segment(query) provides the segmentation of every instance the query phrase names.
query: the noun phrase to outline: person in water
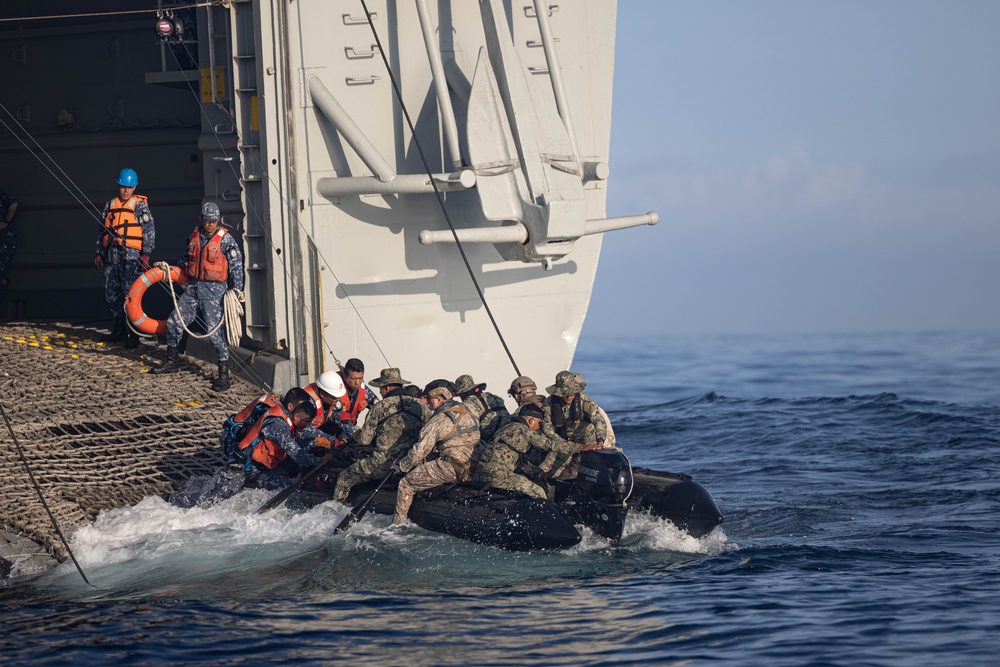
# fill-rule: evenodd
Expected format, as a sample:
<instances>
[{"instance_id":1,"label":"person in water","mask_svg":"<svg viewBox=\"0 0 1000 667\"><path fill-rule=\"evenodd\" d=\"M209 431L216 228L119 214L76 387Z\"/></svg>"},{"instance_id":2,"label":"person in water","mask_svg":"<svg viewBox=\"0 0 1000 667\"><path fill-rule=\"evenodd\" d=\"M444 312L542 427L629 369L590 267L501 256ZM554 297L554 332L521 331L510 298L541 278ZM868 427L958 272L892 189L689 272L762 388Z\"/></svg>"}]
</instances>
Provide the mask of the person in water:
<instances>
[{"instance_id":1,"label":"person in water","mask_svg":"<svg viewBox=\"0 0 1000 667\"><path fill-rule=\"evenodd\" d=\"M428 385L426 396L428 403L433 411L433 415L420 431L420 439L394 467L407 474L398 485L396 504L392 524L400 524L408 521L409 510L416 492L459 481L469 481L471 477L469 461L473 450L480 438L479 423L480 414L474 405L467 405L453 399L453 394L446 385L451 384L444 380L437 380ZM427 457L434 451L439 452L439 457L428 461Z\"/></svg>"},{"instance_id":2,"label":"person in water","mask_svg":"<svg viewBox=\"0 0 1000 667\"><path fill-rule=\"evenodd\" d=\"M333 499L344 503L354 486L367 481L384 478L390 473L392 464L416 441L424 424L431 417L431 410L418 398L414 398L402 389L409 381L402 379L399 368L387 368L382 370L379 378L372 380L370 384L379 389L382 399L370 409L362 428L354 433L355 446L364 447L374 444L374 448L369 455L354 462L338 476Z\"/></svg>"}]
</instances>

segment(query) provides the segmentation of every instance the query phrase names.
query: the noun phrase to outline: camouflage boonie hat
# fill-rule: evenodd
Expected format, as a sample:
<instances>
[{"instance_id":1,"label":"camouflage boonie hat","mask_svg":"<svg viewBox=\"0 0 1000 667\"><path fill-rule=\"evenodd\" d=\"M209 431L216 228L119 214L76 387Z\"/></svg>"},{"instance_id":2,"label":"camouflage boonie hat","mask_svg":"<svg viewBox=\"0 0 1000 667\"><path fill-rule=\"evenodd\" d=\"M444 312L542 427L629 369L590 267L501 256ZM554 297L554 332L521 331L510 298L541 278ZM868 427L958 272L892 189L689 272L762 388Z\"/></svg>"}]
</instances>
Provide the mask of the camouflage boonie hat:
<instances>
[{"instance_id":1,"label":"camouflage boonie hat","mask_svg":"<svg viewBox=\"0 0 1000 667\"><path fill-rule=\"evenodd\" d=\"M201 213L202 220L209 221L213 220L217 221L221 219L221 215L220 210L217 204L213 202L207 202L202 206Z\"/></svg>"},{"instance_id":2,"label":"camouflage boonie hat","mask_svg":"<svg viewBox=\"0 0 1000 667\"><path fill-rule=\"evenodd\" d=\"M463 394L471 392L477 388L483 391L486 387L486 383L476 384L471 375L466 374L458 377L454 383L457 394Z\"/></svg>"},{"instance_id":3,"label":"camouflage boonie hat","mask_svg":"<svg viewBox=\"0 0 1000 667\"><path fill-rule=\"evenodd\" d=\"M382 370L379 377L370 381L369 385L379 388L390 385L404 385L409 384L409 381L401 378L400 370L397 368L387 368Z\"/></svg>"},{"instance_id":4,"label":"camouflage boonie hat","mask_svg":"<svg viewBox=\"0 0 1000 667\"><path fill-rule=\"evenodd\" d=\"M510 394L515 394L526 388L538 389L536 384L529 376L519 376L513 380L510 386L509 391Z\"/></svg>"},{"instance_id":5,"label":"camouflage boonie hat","mask_svg":"<svg viewBox=\"0 0 1000 667\"><path fill-rule=\"evenodd\" d=\"M548 394L556 396L567 396L580 393L585 389L586 385L579 374L568 371L562 371L557 374L555 384L546 388Z\"/></svg>"}]
</instances>

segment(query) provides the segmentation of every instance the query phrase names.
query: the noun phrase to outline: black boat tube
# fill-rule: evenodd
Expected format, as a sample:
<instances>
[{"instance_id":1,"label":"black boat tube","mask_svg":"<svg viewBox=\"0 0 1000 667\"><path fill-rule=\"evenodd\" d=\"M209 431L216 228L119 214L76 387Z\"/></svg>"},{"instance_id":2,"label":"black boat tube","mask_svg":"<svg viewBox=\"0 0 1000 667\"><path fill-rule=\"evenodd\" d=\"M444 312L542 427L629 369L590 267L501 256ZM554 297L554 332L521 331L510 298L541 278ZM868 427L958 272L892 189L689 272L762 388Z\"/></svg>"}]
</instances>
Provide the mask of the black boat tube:
<instances>
[{"instance_id":1,"label":"black boat tube","mask_svg":"<svg viewBox=\"0 0 1000 667\"><path fill-rule=\"evenodd\" d=\"M634 468L633 472L634 478L634 486L629 505L638 511L646 511L655 516L667 519L696 538L706 535L723 522L723 515L709 492L689 476L683 474L657 471L644 468Z\"/></svg>"}]
</instances>

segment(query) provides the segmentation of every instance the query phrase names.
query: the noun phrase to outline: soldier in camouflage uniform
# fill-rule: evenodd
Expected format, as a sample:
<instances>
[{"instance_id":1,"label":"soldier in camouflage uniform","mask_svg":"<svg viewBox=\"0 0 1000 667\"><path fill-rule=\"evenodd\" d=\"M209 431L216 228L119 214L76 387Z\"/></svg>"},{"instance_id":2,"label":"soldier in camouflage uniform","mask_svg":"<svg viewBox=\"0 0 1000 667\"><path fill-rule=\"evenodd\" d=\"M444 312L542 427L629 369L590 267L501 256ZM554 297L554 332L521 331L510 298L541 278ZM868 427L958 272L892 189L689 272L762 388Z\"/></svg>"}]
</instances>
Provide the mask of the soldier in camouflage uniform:
<instances>
[{"instance_id":1,"label":"soldier in camouflage uniform","mask_svg":"<svg viewBox=\"0 0 1000 667\"><path fill-rule=\"evenodd\" d=\"M511 421L511 416L504 402L500 397L485 391L486 383L476 384L470 375L461 375L454 381L455 393L467 404L472 403L481 414L480 419L480 441L476 446L470 459L471 470L475 470L486 447L493 439L500 428Z\"/></svg>"},{"instance_id":2,"label":"soldier in camouflage uniform","mask_svg":"<svg viewBox=\"0 0 1000 667\"><path fill-rule=\"evenodd\" d=\"M194 230L189 240L187 254L176 264L187 272L188 279L184 293L178 300L177 307L168 318L166 340L170 360L151 371L155 374L178 372L180 342L186 326L192 326L200 310L205 330L211 332L223 319L224 298L230 284L241 299L244 285L243 256L237 242L221 225L221 214L217 203L207 202L202 206L200 226ZM208 337L216 351L218 360L218 376L209 387L214 391L225 391L230 387L229 366L230 353L224 323ZM157 265L165 272L169 271L169 265L159 261Z\"/></svg>"},{"instance_id":3,"label":"soldier in camouflage uniform","mask_svg":"<svg viewBox=\"0 0 1000 667\"><path fill-rule=\"evenodd\" d=\"M369 411L364 424L354 435L355 443L364 447L374 443L374 450L370 455L355 462L338 476L333 499L343 503L348 497L352 488L360 483L386 477L390 472L392 464L416 441L424 424L431 416L430 409L419 399L411 396L402 389L409 382L402 379L398 368L382 369L380 377L370 382L372 386L379 388L382 398Z\"/></svg>"},{"instance_id":4,"label":"soldier in camouflage uniform","mask_svg":"<svg viewBox=\"0 0 1000 667\"><path fill-rule=\"evenodd\" d=\"M474 476L474 481L497 488L519 491L533 497L546 498L545 477L560 468L565 462L565 458L559 450L553 447L553 442L538 432L544 417L544 410L535 403L526 403L512 420L499 430L494 441L488 445L483 453ZM538 450L546 456L537 466L529 462L528 455L531 450Z\"/></svg>"},{"instance_id":5,"label":"soldier in camouflage uniform","mask_svg":"<svg viewBox=\"0 0 1000 667\"><path fill-rule=\"evenodd\" d=\"M616 447L617 445L616 439L610 419L607 413L598 404L597 409L606 424L606 437L603 446L607 448ZM574 373L575 378L581 385L585 387L586 383L581 373Z\"/></svg>"},{"instance_id":6,"label":"soldier in camouflage uniform","mask_svg":"<svg viewBox=\"0 0 1000 667\"><path fill-rule=\"evenodd\" d=\"M9 284L7 273L17 247L18 237L18 229L13 220L19 204L15 197L5 192L0 191L0 298L2 298Z\"/></svg>"},{"instance_id":7,"label":"soldier in camouflage uniform","mask_svg":"<svg viewBox=\"0 0 1000 667\"><path fill-rule=\"evenodd\" d=\"M105 274L105 297L114 318L112 330L102 338L107 341L125 340L128 347L138 347L138 337L125 323L124 304L127 293L140 274L149 268L149 257L155 246L155 232L154 221L145 196L134 194L138 182L137 174L133 169L125 168L120 171L118 178L118 195L106 203L102 213L103 226L97 238L94 265Z\"/></svg>"},{"instance_id":8,"label":"soldier in camouflage uniform","mask_svg":"<svg viewBox=\"0 0 1000 667\"><path fill-rule=\"evenodd\" d=\"M536 393L537 385L530 377L520 376L513 380L508 392L518 403L519 407L515 414L520 414L522 408L526 405L532 404L542 407L544 398ZM547 412L539 432L550 440L552 448L560 452L566 462L570 456L579 451L578 445L560 436L555 430ZM554 471L554 476L562 472L565 462Z\"/></svg>"},{"instance_id":9,"label":"soldier in camouflage uniform","mask_svg":"<svg viewBox=\"0 0 1000 667\"><path fill-rule=\"evenodd\" d=\"M513 380L509 388L508 393L515 401L519 407L525 404L528 400L537 395L537 385L529 376L519 376Z\"/></svg>"},{"instance_id":10,"label":"soldier in camouflage uniform","mask_svg":"<svg viewBox=\"0 0 1000 667\"><path fill-rule=\"evenodd\" d=\"M562 371L557 374L555 384L547 387L548 396L541 405L546 413L545 419L549 426L558 436L578 445L579 451L598 449L604 446L607 435L607 424L602 416L596 403L582 390L587 386L580 375L567 371ZM563 469L556 472L560 479L575 479L579 466L579 456L577 453ZM543 423L543 430L547 427Z\"/></svg>"},{"instance_id":11,"label":"soldier in camouflage uniform","mask_svg":"<svg viewBox=\"0 0 1000 667\"><path fill-rule=\"evenodd\" d=\"M479 413L476 405L467 405L452 399L452 392L444 386L439 386L427 391L427 400L435 413L420 431L420 438L410 451L393 467L408 473L399 483L393 525L407 522L409 510L416 492L459 481L470 481L469 460L473 450L480 438L479 425ZM429 461L425 460L434 451L438 451L439 457Z\"/></svg>"},{"instance_id":12,"label":"soldier in camouflage uniform","mask_svg":"<svg viewBox=\"0 0 1000 667\"><path fill-rule=\"evenodd\" d=\"M584 445L594 445L598 448L603 447L607 436L607 425L600 413L597 404L582 390L587 386L580 375L565 370L557 374L555 384L546 388L549 395L542 404L556 433L568 440Z\"/></svg>"}]
</instances>

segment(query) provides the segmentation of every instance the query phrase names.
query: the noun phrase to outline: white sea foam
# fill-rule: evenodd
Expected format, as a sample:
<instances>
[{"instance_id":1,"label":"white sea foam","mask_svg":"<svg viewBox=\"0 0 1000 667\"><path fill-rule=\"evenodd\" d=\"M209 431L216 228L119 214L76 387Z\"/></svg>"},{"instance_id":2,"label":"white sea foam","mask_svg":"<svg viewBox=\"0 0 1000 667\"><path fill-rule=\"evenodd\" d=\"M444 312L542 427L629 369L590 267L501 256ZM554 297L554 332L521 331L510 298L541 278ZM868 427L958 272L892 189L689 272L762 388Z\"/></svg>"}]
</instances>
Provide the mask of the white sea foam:
<instances>
[{"instance_id":1,"label":"white sea foam","mask_svg":"<svg viewBox=\"0 0 1000 667\"><path fill-rule=\"evenodd\" d=\"M178 508L157 497L148 497L135 505L102 511L93 523L73 533L71 545L81 565L95 567L136 559L147 560L186 554L227 556L249 547L287 543L297 548L307 548L323 541L347 511L346 507L337 503L325 503L303 512L279 508L258 516L255 510L270 497L270 493L257 490L242 492L227 500L206 507Z\"/></svg>"}]
</instances>

